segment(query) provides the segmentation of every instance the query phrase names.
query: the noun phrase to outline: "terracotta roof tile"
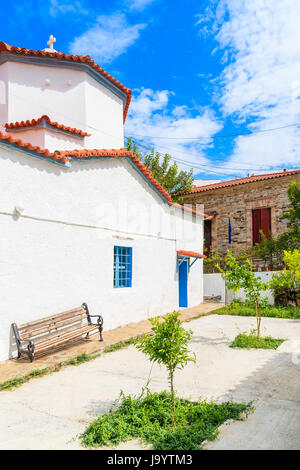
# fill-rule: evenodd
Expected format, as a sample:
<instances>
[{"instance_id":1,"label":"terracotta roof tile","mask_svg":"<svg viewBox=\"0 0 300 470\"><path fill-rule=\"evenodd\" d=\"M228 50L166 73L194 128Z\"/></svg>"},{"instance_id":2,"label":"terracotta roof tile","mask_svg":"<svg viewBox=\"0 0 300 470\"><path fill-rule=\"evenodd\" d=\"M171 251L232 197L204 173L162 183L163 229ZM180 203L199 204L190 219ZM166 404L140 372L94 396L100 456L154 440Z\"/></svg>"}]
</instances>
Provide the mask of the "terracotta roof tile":
<instances>
[{"instance_id":1,"label":"terracotta roof tile","mask_svg":"<svg viewBox=\"0 0 300 470\"><path fill-rule=\"evenodd\" d=\"M217 183L196 187L193 188L191 192L185 194L185 195L190 194L202 192L216 189L229 187L260 181L288 176L299 174L300 176L300 169L298 170L292 170L284 171L273 173L257 175L253 175L248 177L241 178L233 180Z\"/></svg>"},{"instance_id":2,"label":"terracotta roof tile","mask_svg":"<svg viewBox=\"0 0 300 470\"><path fill-rule=\"evenodd\" d=\"M206 256L202 254L195 252L191 251L179 250L177 252L178 255L190 257L201 258L206 258Z\"/></svg>"},{"instance_id":3,"label":"terracotta roof tile","mask_svg":"<svg viewBox=\"0 0 300 470\"><path fill-rule=\"evenodd\" d=\"M48 149L42 149L38 146L35 146L30 143L23 142L21 139L15 138L8 134L0 132L0 141L7 142L16 146L26 151L26 150L32 152L33 152L39 155L39 154L50 159L59 160L63 162L70 160L66 157L60 156L58 154L56 157L55 153L51 153Z\"/></svg>"},{"instance_id":4,"label":"terracotta roof tile","mask_svg":"<svg viewBox=\"0 0 300 470\"><path fill-rule=\"evenodd\" d=\"M2 51L4 51L20 55L29 56L38 56L50 58L54 58L62 60L69 60L69 61L85 63L87 64L107 79L121 90L127 95L127 100L123 112L123 122L125 122L132 95L132 91L126 87L119 81L106 72L106 71L93 61L89 55L75 55L67 54L59 52L49 52L45 51L28 49L12 46L0 41L0 55Z\"/></svg>"},{"instance_id":5,"label":"terracotta roof tile","mask_svg":"<svg viewBox=\"0 0 300 470\"><path fill-rule=\"evenodd\" d=\"M4 126L7 130L20 128L33 127L39 124L44 120L45 121L50 125L57 128L70 133L82 136L82 137L91 135L81 130L60 124L56 122L51 121L49 117L46 115L44 115L39 118L30 120L14 122L15 123L8 123L4 124Z\"/></svg>"}]
</instances>

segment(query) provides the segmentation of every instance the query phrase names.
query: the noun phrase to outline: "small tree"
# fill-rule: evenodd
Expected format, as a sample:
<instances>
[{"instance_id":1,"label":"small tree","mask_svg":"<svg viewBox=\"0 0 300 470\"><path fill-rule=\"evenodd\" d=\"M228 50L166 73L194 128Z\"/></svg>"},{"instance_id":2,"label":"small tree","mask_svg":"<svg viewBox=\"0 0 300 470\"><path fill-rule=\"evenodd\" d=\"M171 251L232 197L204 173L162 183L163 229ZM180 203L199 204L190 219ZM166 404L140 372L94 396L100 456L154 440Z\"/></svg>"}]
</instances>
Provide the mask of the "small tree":
<instances>
[{"instance_id":1,"label":"small tree","mask_svg":"<svg viewBox=\"0 0 300 470\"><path fill-rule=\"evenodd\" d=\"M138 158L150 169L154 178L162 184L162 185L170 195L173 201L179 203L183 202L181 194L192 190L194 181L193 176L193 170L187 171L183 170L179 171L177 163L175 161L171 162L171 155L167 154L162 155L153 149L149 151L142 152L139 147L139 145L133 142L132 138L128 138L126 145L126 150L133 151Z\"/></svg>"},{"instance_id":2,"label":"small tree","mask_svg":"<svg viewBox=\"0 0 300 470\"><path fill-rule=\"evenodd\" d=\"M292 251L284 251L283 262L284 260L285 265L284 269L277 273L272 274L272 279L270 282L270 286L275 296L283 296L286 304L289 300L298 304L300 296L300 250L296 249Z\"/></svg>"},{"instance_id":3,"label":"small tree","mask_svg":"<svg viewBox=\"0 0 300 470\"><path fill-rule=\"evenodd\" d=\"M224 279L228 288L237 291L241 289L244 289L248 300L255 303L257 326L257 337L260 338L261 315L260 311L261 307L265 302L265 300L262 296L262 292L268 289L268 284L263 282L259 276L255 276L255 275L251 258L247 258L244 263L240 263L234 256L229 249L225 258L225 265L224 269L217 265L217 267L222 274L222 278Z\"/></svg>"},{"instance_id":4,"label":"small tree","mask_svg":"<svg viewBox=\"0 0 300 470\"><path fill-rule=\"evenodd\" d=\"M152 328L154 335L145 334L136 344L137 349L149 356L150 361L156 362L160 364L164 364L168 370L171 394L173 415L172 419L174 429L176 426L176 410L174 384L174 374L176 369L181 369L189 362L195 362L195 355L191 355L187 345L193 334L191 330L187 331L181 326L181 322L179 318L179 312L174 312L166 314L163 319L159 318L154 318L150 320L153 326Z\"/></svg>"}]
</instances>

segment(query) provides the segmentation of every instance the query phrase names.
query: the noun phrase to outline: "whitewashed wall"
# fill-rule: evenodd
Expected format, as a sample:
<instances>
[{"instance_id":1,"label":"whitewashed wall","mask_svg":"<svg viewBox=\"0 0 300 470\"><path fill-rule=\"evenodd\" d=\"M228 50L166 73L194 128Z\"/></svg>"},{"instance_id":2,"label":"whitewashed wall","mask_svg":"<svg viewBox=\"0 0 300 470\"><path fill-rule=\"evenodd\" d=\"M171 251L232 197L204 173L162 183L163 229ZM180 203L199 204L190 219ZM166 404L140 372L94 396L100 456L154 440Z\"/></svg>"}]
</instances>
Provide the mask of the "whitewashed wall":
<instances>
[{"instance_id":1,"label":"whitewashed wall","mask_svg":"<svg viewBox=\"0 0 300 470\"><path fill-rule=\"evenodd\" d=\"M62 67L54 67L11 62L6 62L0 66L0 123L13 122L37 118L45 114L53 121L85 131L93 135L85 140L85 147L90 148L120 148L124 145L123 124L123 101L110 90L89 76L86 72Z\"/></svg>"},{"instance_id":2,"label":"whitewashed wall","mask_svg":"<svg viewBox=\"0 0 300 470\"><path fill-rule=\"evenodd\" d=\"M243 289L237 292L229 291L225 286L225 282L222 278L220 273L209 273L203 275L203 282L204 296L216 296L221 295L221 299L220 302L225 302L230 303L233 299L246 300L246 296ZM254 274L260 277L264 283L271 279L271 272L267 271L268 272L258 272ZM267 289L263 294L266 298L269 304L274 304L274 297L271 291Z\"/></svg>"},{"instance_id":3,"label":"whitewashed wall","mask_svg":"<svg viewBox=\"0 0 300 470\"><path fill-rule=\"evenodd\" d=\"M198 217L193 222L191 217L185 222L189 228L186 232L182 232L183 219L180 210L168 206L125 159L100 159L74 163L71 169L63 168L16 151L0 147L0 309L0 361L8 358L10 326L12 322L21 323L65 310L87 302L92 314L103 313L106 330L124 324L137 321L159 314L178 309L178 276L176 272L176 249L186 249L201 252L203 244L203 221ZM113 249L114 245L133 247L133 288L113 289ZM203 299L202 259L193 265L189 274L189 306L200 304ZM20 218L13 216L15 205L24 209Z\"/></svg>"}]
</instances>

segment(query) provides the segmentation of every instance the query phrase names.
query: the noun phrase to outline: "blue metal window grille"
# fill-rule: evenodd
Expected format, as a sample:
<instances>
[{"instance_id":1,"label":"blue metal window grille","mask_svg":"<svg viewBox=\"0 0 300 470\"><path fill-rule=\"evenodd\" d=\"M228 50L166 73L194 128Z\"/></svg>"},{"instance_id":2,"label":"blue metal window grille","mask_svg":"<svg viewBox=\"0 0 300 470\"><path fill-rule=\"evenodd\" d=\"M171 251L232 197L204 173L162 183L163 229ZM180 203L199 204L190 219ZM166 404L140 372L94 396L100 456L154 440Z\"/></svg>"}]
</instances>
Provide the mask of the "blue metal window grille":
<instances>
[{"instance_id":1,"label":"blue metal window grille","mask_svg":"<svg viewBox=\"0 0 300 470\"><path fill-rule=\"evenodd\" d=\"M132 285L132 248L128 247L114 246L114 288L118 288L131 287Z\"/></svg>"}]
</instances>

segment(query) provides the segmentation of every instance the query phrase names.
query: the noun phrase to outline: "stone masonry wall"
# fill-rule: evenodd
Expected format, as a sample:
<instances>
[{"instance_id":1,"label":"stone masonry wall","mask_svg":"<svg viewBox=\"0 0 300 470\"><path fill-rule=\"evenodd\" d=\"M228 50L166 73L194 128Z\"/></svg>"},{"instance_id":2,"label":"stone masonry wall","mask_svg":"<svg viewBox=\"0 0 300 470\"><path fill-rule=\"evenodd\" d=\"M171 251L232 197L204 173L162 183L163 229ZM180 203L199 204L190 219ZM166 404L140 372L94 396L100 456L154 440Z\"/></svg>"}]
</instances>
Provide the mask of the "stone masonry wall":
<instances>
[{"instance_id":1,"label":"stone masonry wall","mask_svg":"<svg viewBox=\"0 0 300 470\"><path fill-rule=\"evenodd\" d=\"M287 194L287 189L290 183L295 180L300 182L300 175L294 175L239 185L231 187L223 188L197 193L184 195L184 204L204 204L204 212L216 211L216 215L212 221L212 242L211 249L224 255L229 248L236 254L240 252L242 248L252 247L252 209L271 207L271 230L272 234L275 238L281 233L286 230L286 221L282 218L282 214L289 208L289 200ZM232 242L230 247L228 240L228 220L229 216L231 223L231 236Z\"/></svg>"}]
</instances>

